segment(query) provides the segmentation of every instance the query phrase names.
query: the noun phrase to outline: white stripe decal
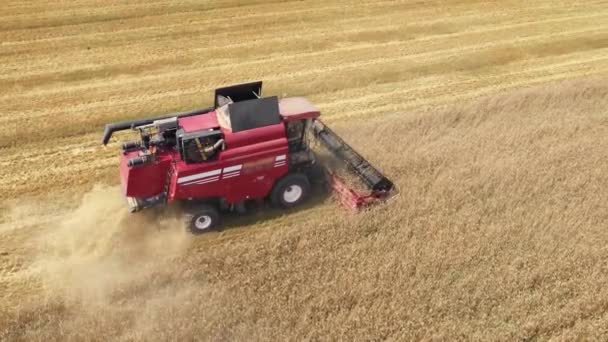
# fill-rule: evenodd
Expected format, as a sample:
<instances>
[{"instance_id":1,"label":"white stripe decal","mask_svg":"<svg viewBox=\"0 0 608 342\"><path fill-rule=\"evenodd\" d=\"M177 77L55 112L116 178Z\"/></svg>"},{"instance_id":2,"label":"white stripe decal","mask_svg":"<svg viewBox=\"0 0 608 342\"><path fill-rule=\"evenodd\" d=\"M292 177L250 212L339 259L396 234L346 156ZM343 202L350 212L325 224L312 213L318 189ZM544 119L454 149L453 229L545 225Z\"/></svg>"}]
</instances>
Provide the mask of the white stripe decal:
<instances>
[{"instance_id":1,"label":"white stripe decal","mask_svg":"<svg viewBox=\"0 0 608 342\"><path fill-rule=\"evenodd\" d=\"M239 175L240 173L240 171L235 171L237 172L225 173L224 172L223 177L235 175Z\"/></svg>"},{"instance_id":2,"label":"white stripe decal","mask_svg":"<svg viewBox=\"0 0 608 342\"><path fill-rule=\"evenodd\" d=\"M217 181L220 179L218 178L214 178L216 179L211 179L197 182L194 184L203 184Z\"/></svg>"},{"instance_id":3,"label":"white stripe decal","mask_svg":"<svg viewBox=\"0 0 608 342\"><path fill-rule=\"evenodd\" d=\"M184 183L190 181L199 179L216 175L218 175L221 173L221 169L216 169L218 170L214 170L188 176L179 178L178 180L178 184Z\"/></svg>"},{"instance_id":4,"label":"white stripe decal","mask_svg":"<svg viewBox=\"0 0 608 342\"><path fill-rule=\"evenodd\" d=\"M274 166L275 167L285 166L287 164L285 163L275 163Z\"/></svg>"},{"instance_id":5,"label":"white stripe decal","mask_svg":"<svg viewBox=\"0 0 608 342\"><path fill-rule=\"evenodd\" d=\"M187 183L183 184L184 185L188 185L198 183L204 182L208 181L219 180L219 176L213 176L215 177L211 177L200 180L191 181Z\"/></svg>"},{"instance_id":6,"label":"white stripe decal","mask_svg":"<svg viewBox=\"0 0 608 342\"><path fill-rule=\"evenodd\" d=\"M281 161L286 159L286 155L280 155L276 157L275 160L276 161Z\"/></svg>"},{"instance_id":7,"label":"white stripe decal","mask_svg":"<svg viewBox=\"0 0 608 342\"><path fill-rule=\"evenodd\" d=\"M239 174L232 174L230 175L225 175L224 174L223 179L235 177L239 176Z\"/></svg>"},{"instance_id":8,"label":"white stripe decal","mask_svg":"<svg viewBox=\"0 0 608 342\"><path fill-rule=\"evenodd\" d=\"M203 184L217 181L219 180L219 176L215 177L214 177L206 179L193 182L186 184L185 185L185 186L190 185L199 184Z\"/></svg>"},{"instance_id":9,"label":"white stripe decal","mask_svg":"<svg viewBox=\"0 0 608 342\"><path fill-rule=\"evenodd\" d=\"M223 171L224 173L228 173L233 171L240 170L242 168L242 164L240 165L238 165L224 168Z\"/></svg>"}]
</instances>

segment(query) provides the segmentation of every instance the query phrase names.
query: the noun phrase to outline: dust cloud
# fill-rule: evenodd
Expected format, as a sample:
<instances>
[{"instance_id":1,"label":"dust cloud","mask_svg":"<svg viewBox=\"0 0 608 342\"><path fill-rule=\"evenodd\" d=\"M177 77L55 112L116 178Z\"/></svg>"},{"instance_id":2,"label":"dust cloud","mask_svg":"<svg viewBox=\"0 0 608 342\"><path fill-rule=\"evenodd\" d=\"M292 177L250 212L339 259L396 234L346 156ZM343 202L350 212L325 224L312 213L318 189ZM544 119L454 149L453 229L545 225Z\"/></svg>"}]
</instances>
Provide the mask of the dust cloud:
<instances>
[{"instance_id":1,"label":"dust cloud","mask_svg":"<svg viewBox=\"0 0 608 342\"><path fill-rule=\"evenodd\" d=\"M30 269L39 275L46 296L59 300L64 303L83 305L90 308L110 305L131 286L139 286L152 281L164 261L177 258L187 250L192 240L181 227L177 208L171 208L161 211L142 212L134 214L129 213L125 201L117 187L97 186L83 197L80 204L76 208L58 216L57 223L51 227L38 239L39 252Z\"/></svg>"}]
</instances>

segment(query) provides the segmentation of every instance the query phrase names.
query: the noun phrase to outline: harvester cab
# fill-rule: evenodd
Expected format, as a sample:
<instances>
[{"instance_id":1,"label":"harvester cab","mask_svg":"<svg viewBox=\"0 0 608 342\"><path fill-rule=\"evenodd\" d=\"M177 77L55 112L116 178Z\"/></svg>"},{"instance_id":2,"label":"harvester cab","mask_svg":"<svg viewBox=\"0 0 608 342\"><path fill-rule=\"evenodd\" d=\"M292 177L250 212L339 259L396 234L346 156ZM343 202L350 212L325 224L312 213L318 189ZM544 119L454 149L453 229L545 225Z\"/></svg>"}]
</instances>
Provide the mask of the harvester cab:
<instances>
[{"instance_id":1,"label":"harvester cab","mask_svg":"<svg viewBox=\"0 0 608 342\"><path fill-rule=\"evenodd\" d=\"M342 204L355 210L386 199L396 193L394 184L323 123L319 119L320 111L305 98L297 97L286 98L262 97L262 81L215 89L214 107L166 115L161 117L106 124L102 144L107 144L114 132L131 129L139 132L140 140L123 143L120 159L120 177L122 190L131 211L177 202L183 203L186 210L186 224L193 233L201 233L219 225L221 211L232 210L243 211L247 202L268 199L277 207L291 208L305 200L310 193L311 184L322 178L336 193ZM352 188L340 173L346 170L364 185L356 189ZM321 155L331 156L331 162ZM342 167L335 168L338 162Z\"/></svg>"}]
</instances>

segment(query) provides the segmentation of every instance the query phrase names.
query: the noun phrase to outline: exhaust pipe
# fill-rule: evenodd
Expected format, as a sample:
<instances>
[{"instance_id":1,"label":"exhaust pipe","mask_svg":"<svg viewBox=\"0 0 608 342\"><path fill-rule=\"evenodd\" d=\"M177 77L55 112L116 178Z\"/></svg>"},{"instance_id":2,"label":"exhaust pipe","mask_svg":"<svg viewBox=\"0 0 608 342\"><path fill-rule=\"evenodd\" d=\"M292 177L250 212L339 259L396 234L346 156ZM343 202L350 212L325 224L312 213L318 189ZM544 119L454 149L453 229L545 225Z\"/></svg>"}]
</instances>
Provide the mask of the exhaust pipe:
<instances>
[{"instance_id":1,"label":"exhaust pipe","mask_svg":"<svg viewBox=\"0 0 608 342\"><path fill-rule=\"evenodd\" d=\"M142 142L130 141L132 142L127 142L123 143L122 148L123 152L125 153L140 149L142 148Z\"/></svg>"},{"instance_id":2,"label":"exhaust pipe","mask_svg":"<svg viewBox=\"0 0 608 342\"><path fill-rule=\"evenodd\" d=\"M139 166L146 164L152 160L148 155L143 155L145 156L136 157L128 160L127 165L130 169L131 168Z\"/></svg>"}]
</instances>

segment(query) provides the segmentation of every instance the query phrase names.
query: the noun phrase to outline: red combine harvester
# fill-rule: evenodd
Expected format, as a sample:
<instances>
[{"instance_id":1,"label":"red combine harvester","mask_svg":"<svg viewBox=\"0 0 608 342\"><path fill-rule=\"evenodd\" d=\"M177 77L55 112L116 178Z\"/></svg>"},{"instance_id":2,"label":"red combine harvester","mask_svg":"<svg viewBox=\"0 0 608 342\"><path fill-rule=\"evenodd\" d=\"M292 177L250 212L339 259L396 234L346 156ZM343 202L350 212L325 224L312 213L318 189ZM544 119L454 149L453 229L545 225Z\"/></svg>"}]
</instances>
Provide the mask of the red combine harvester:
<instances>
[{"instance_id":1,"label":"red combine harvester","mask_svg":"<svg viewBox=\"0 0 608 342\"><path fill-rule=\"evenodd\" d=\"M355 210L391 196L395 191L394 184L383 175L318 119L321 112L305 98L297 97L279 99L275 97L261 97L262 81L215 89L215 107L187 112L175 113L161 117L116 123L106 125L102 142L106 145L114 132L131 129L139 131L141 140L123 143L120 159L120 179L123 193L132 212L177 201L184 202L186 211L186 224L192 233L201 233L218 226L220 221L220 211L244 211L246 201L268 199L277 207L290 208L300 204L310 194L311 182L323 178L337 194L344 206ZM364 193L352 189L327 165L322 165L312 147L314 140L333 157L339 160L370 189ZM319 173L319 165L324 172Z\"/></svg>"}]
</instances>

